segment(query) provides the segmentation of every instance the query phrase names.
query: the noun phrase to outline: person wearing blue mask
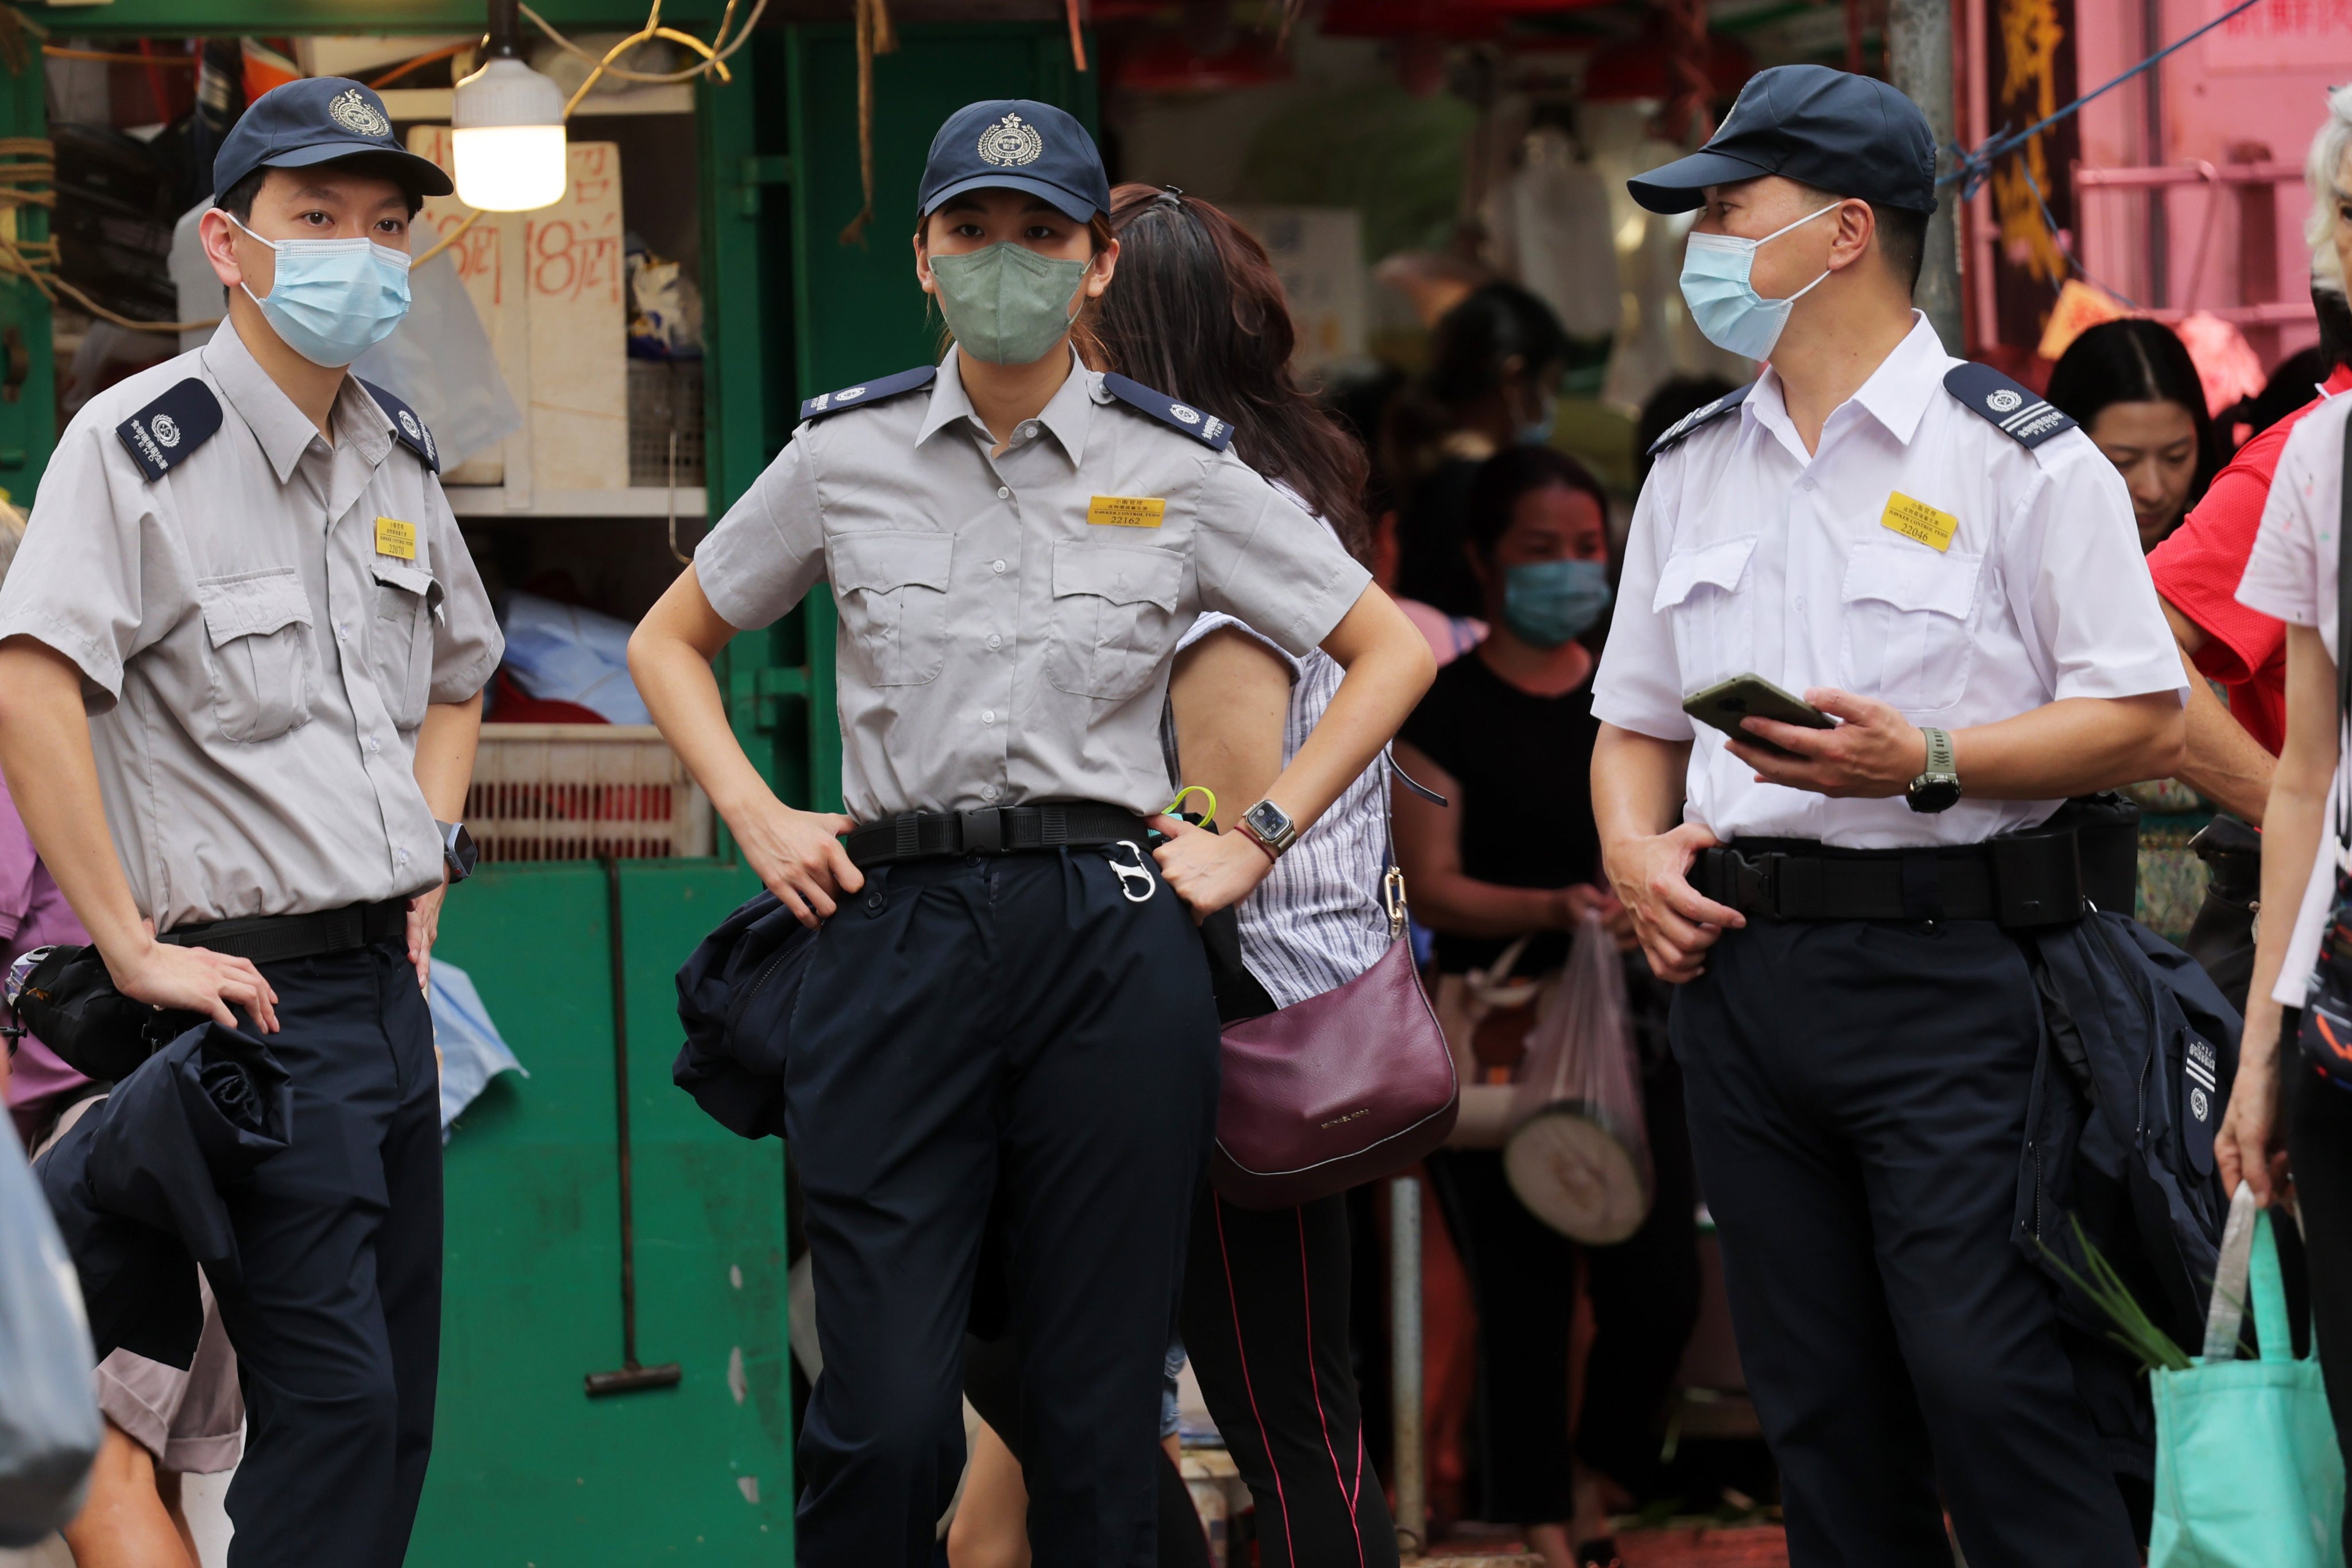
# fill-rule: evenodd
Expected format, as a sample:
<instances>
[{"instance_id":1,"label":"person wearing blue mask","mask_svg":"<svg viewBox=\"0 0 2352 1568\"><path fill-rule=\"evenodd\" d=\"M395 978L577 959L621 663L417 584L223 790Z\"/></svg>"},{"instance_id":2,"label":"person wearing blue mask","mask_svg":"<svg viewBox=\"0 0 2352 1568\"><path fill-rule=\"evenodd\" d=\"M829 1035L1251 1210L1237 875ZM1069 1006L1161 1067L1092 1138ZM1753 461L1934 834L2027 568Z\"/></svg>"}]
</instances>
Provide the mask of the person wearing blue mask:
<instances>
[{"instance_id":1,"label":"person wearing blue mask","mask_svg":"<svg viewBox=\"0 0 2352 1568\"><path fill-rule=\"evenodd\" d=\"M485 687L503 647L489 604L437 478L438 448L416 411L345 368L396 328L407 310L411 223L423 199L452 188L440 168L400 148L383 100L359 82L324 77L285 84L255 100L220 145L202 238L226 301L226 321L205 344L96 395L62 433L0 600L0 768L43 860L126 995L255 1032L290 1076L294 1141L226 1197L240 1268L210 1282L243 1375L249 1440L226 1499L240 1568L402 1563L431 1450L440 1321L442 1179L436 1065L423 986L445 888L472 865L461 825Z\"/></svg>"},{"instance_id":2,"label":"person wearing blue mask","mask_svg":"<svg viewBox=\"0 0 2352 1568\"><path fill-rule=\"evenodd\" d=\"M1633 931L1622 905L1605 888L1588 790L1597 723L1591 713L1594 652L1612 599L1607 509L1600 485L1575 460L1543 447L1517 447L1481 464L1468 492L1464 553L1493 630L1475 650L1444 667L1396 742L1400 765L1447 801L1439 805L1404 788L1392 791L1396 845L1419 921L1435 932L1436 1002L1464 1082L1509 1081L1536 1008L1485 1006L1483 976L1554 983L1580 921L1598 913L1627 947ZM1675 1066L1661 1048L1643 1051L1643 1097L1660 1185L1647 1222L1622 1244L1582 1249L1598 1333L1587 1366L1580 1413L1571 1417L1568 1358L1578 1295L1579 1247L1536 1217L1512 1192L1495 1148L1451 1147L1428 1158L1429 1178L1475 1294L1481 1342L1473 1442L1481 1494L1465 1504L1476 1518L1521 1526L1549 1568L1612 1568L1609 1515L1664 1493L1654 1430L1698 1307L1691 1179ZM1656 1023L1658 989L1631 959L1631 993Z\"/></svg>"},{"instance_id":3,"label":"person wearing blue mask","mask_svg":"<svg viewBox=\"0 0 2352 1568\"><path fill-rule=\"evenodd\" d=\"M2032 1245L2042 1178L2072 1180L2026 1132L2047 1026L2023 942L2075 942L2089 910L2132 907L2072 798L2179 771L2188 682L2147 573L2124 480L2070 417L1993 369L1952 359L1911 300L1937 197L1936 142L1919 109L1883 81L1801 64L1759 72L1704 149L1629 182L1650 211L1698 214L1682 278L1695 325L1718 346L1770 363L1757 381L1690 414L1659 438L1629 536L1612 636L1594 685L1593 798L1607 870L1656 973L1675 985L1670 1026L1749 1389L1780 1470L1791 1564L1921 1568L1952 1562L1946 1514L1969 1564L2128 1568L2139 1559L2121 1476L2148 1462L2129 1377L2060 1316L2059 1279ZM1696 722L1685 701L1745 677L1801 695L1831 721L1816 730L1747 716L1730 734Z\"/></svg>"}]
</instances>

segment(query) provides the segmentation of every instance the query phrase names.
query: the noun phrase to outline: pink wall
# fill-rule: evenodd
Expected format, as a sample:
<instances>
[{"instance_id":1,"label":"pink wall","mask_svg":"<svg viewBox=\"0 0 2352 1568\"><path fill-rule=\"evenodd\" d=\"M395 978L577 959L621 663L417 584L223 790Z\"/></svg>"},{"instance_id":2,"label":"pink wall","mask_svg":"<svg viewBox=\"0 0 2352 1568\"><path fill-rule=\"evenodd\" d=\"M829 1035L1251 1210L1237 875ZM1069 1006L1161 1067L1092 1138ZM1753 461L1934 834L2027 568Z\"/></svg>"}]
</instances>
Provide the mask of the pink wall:
<instances>
[{"instance_id":1,"label":"pink wall","mask_svg":"<svg viewBox=\"0 0 2352 1568\"><path fill-rule=\"evenodd\" d=\"M2142 81L2122 87L2082 110L2082 160L2086 168L2118 168L2202 161L2223 166L2259 143L2273 160L2299 166L2325 112L2326 88L2352 79L2352 0L2263 0L2250 13L2168 58L2161 68L2162 147L2148 144ZM2295 304L2307 297L2307 251L2301 236L2309 196L2298 179L2266 187L2174 186L2166 196L2169 232L2166 306L2200 308L2226 308L2264 299ZM2148 5L2161 6L2159 37L2168 43L2226 11L2231 0L2074 0L2079 91L2105 82L2144 57ZM2145 190L2079 189L2079 257L2093 277L2144 306L2153 300L2147 214L2152 195ZM1985 136L1985 8L2002 0L1962 0L1963 102L1970 145ZM2242 256L2238 190L2273 189L2274 252L2266 276L2246 277L2249 261L2260 261L2259 225L2251 258ZM1990 214L1985 195L1971 203L1971 332L1983 319ZM2306 315L2283 324L2242 326L2266 363L2313 341L2316 332Z\"/></svg>"}]
</instances>

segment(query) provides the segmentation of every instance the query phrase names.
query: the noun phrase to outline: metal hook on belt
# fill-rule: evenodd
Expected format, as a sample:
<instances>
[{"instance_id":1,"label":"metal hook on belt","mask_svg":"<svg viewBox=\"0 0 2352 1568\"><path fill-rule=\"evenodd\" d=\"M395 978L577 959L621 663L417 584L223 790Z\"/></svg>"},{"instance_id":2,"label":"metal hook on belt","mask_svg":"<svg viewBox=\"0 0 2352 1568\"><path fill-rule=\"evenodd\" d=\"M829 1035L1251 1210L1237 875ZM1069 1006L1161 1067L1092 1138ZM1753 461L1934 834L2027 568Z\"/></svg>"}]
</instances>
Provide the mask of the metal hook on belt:
<instances>
[{"instance_id":1,"label":"metal hook on belt","mask_svg":"<svg viewBox=\"0 0 2352 1568\"><path fill-rule=\"evenodd\" d=\"M1125 849L1135 858L1136 864L1125 864L1106 854L1106 862L1118 879L1122 894L1129 901L1139 904L1150 900L1158 889L1158 879L1144 863L1143 852L1134 841L1119 840L1109 847L1114 849ZM1142 888L1140 894L1134 889L1139 882Z\"/></svg>"}]
</instances>

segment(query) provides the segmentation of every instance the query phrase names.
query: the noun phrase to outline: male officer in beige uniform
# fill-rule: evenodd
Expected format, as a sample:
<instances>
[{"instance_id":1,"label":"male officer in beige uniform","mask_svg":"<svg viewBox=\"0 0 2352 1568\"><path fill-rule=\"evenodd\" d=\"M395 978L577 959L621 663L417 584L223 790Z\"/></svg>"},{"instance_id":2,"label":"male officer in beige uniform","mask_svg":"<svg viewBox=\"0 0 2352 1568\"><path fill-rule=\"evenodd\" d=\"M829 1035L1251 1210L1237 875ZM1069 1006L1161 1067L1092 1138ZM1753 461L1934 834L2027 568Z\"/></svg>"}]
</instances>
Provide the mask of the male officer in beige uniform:
<instances>
[{"instance_id":1,"label":"male officer in beige uniform","mask_svg":"<svg viewBox=\"0 0 2352 1568\"><path fill-rule=\"evenodd\" d=\"M292 1144L226 1198L243 1278L214 1285L242 1367L251 1439L228 1500L236 1566L400 1563L429 1453L438 1341L441 1184L436 1071L422 985L445 878L470 863L458 816L478 730L479 695L503 645L436 477L436 447L412 409L343 369L397 324L407 302L408 226L421 197L450 188L438 168L397 148L381 100L357 83L325 78L281 86L252 105L221 147L204 240L226 292L228 321L206 345L100 393L68 426L50 463L0 605L0 764L41 854L128 995L255 1028L292 1077Z\"/></svg>"}]
</instances>

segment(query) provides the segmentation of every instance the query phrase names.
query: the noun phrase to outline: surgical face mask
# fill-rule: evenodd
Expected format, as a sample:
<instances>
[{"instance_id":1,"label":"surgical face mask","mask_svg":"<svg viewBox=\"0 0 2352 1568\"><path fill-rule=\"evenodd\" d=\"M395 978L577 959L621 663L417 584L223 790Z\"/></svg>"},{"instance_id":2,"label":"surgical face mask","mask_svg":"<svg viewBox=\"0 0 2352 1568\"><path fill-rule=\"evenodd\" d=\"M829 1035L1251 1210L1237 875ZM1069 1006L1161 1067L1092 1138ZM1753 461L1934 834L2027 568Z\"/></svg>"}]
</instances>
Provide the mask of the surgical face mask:
<instances>
[{"instance_id":1,"label":"surgical face mask","mask_svg":"<svg viewBox=\"0 0 2352 1568\"><path fill-rule=\"evenodd\" d=\"M998 363L1030 363L1045 357L1069 331L1075 316L1074 301L1090 261L1047 258L1015 242L1004 241L969 254L930 256L930 268L939 287L940 310L961 352L982 361Z\"/></svg>"},{"instance_id":2,"label":"surgical face mask","mask_svg":"<svg viewBox=\"0 0 2352 1568\"><path fill-rule=\"evenodd\" d=\"M275 254L274 278L268 296L255 296L248 285L239 283L285 343L304 358L322 366L342 367L390 336L410 308L410 256L362 237L268 241L232 216L228 220Z\"/></svg>"},{"instance_id":3,"label":"surgical face mask","mask_svg":"<svg viewBox=\"0 0 2352 1568\"><path fill-rule=\"evenodd\" d=\"M1690 234L1679 285L1695 323L1706 340L1727 352L1759 361L1769 357L1797 300L1829 276L1828 270L1787 299L1765 300L1756 293L1750 279L1757 248L1836 208L1833 203L1759 240L1696 232Z\"/></svg>"},{"instance_id":4,"label":"surgical face mask","mask_svg":"<svg viewBox=\"0 0 2352 1568\"><path fill-rule=\"evenodd\" d=\"M1523 640L1542 649L1559 647L1589 628L1612 604L1612 593L1604 563L1587 560L1556 560L1514 565L1507 569L1503 621L1509 630Z\"/></svg>"},{"instance_id":5,"label":"surgical face mask","mask_svg":"<svg viewBox=\"0 0 2352 1568\"><path fill-rule=\"evenodd\" d=\"M1557 402L1549 396L1542 399L1540 418L1519 425L1515 431L1517 440L1523 446L1548 446L1556 428L1557 416Z\"/></svg>"}]
</instances>

